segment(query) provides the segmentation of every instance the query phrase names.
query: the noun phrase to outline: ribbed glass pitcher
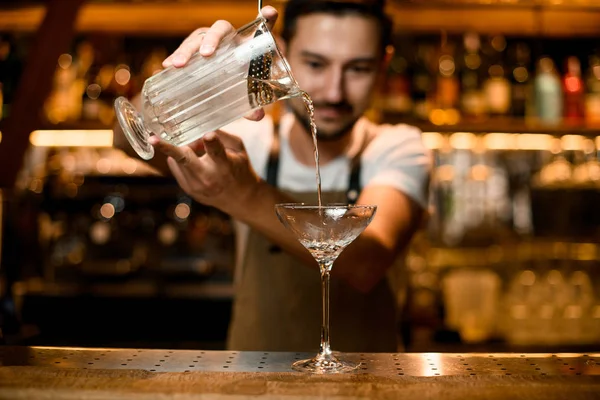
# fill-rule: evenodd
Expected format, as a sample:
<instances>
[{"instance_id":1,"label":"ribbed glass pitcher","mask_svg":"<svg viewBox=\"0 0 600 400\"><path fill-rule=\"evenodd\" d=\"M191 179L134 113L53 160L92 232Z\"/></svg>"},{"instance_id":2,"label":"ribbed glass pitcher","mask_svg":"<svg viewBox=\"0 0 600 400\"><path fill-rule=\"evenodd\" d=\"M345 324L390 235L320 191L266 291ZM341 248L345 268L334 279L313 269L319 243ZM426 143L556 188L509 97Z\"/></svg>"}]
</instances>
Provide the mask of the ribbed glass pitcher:
<instances>
[{"instance_id":1,"label":"ribbed glass pitcher","mask_svg":"<svg viewBox=\"0 0 600 400\"><path fill-rule=\"evenodd\" d=\"M148 142L148 137L153 134L176 146L186 145L200 138L207 133L220 128L262 107L278 100L302 95L288 64L278 48L264 18L260 17L223 39L213 56L204 57L197 52L183 68L169 67L146 80L142 90L142 109L138 112L126 98L120 97L115 100L115 110L118 121L132 147L145 160L151 159L154 155L154 149Z\"/></svg>"}]
</instances>

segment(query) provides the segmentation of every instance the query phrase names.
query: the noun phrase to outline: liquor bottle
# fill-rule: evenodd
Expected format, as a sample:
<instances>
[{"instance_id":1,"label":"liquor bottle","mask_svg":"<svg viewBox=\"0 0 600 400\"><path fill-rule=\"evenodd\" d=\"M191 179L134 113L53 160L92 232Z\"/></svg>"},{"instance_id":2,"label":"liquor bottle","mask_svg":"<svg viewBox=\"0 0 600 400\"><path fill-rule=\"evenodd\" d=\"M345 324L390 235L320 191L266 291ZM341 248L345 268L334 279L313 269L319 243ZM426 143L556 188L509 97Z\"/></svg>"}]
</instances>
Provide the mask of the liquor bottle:
<instances>
[{"instance_id":1,"label":"liquor bottle","mask_svg":"<svg viewBox=\"0 0 600 400\"><path fill-rule=\"evenodd\" d=\"M411 97L411 86L409 78L407 74L408 68L408 63L405 57L399 55L395 55L390 63L385 86L382 96L382 106L385 110L402 115L407 115L412 111L413 105Z\"/></svg>"},{"instance_id":2,"label":"liquor bottle","mask_svg":"<svg viewBox=\"0 0 600 400\"><path fill-rule=\"evenodd\" d=\"M490 57L491 64L488 69L488 76L483 85L487 108L490 115L495 115L499 116L508 114L511 104L511 89L510 84L506 76L506 69L504 65L504 51L506 48L506 40L501 36L494 36L491 41L492 48L496 51Z\"/></svg>"},{"instance_id":3,"label":"liquor bottle","mask_svg":"<svg viewBox=\"0 0 600 400\"><path fill-rule=\"evenodd\" d=\"M422 120L427 120L431 106L430 95L433 85L430 67L432 63L432 59L435 51L431 45L424 43L419 43L416 50L414 68L411 85L412 97L414 102L413 113L416 118Z\"/></svg>"},{"instance_id":4,"label":"liquor bottle","mask_svg":"<svg viewBox=\"0 0 600 400\"><path fill-rule=\"evenodd\" d=\"M457 67L454 55L454 46L444 35L437 62L436 95L436 107L445 110L454 110L458 107L459 93L459 82L457 76Z\"/></svg>"},{"instance_id":5,"label":"liquor bottle","mask_svg":"<svg viewBox=\"0 0 600 400\"><path fill-rule=\"evenodd\" d=\"M600 123L600 58L596 55L589 56L589 68L586 75L585 86L586 86L585 105L585 119L588 124L596 124Z\"/></svg>"},{"instance_id":6,"label":"liquor bottle","mask_svg":"<svg viewBox=\"0 0 600 400\"><path fill-rule=\"evenodd\" d=\"M566 122L575 123L582 122L584 118L585 101L584 86L581 74L581 68L579 59L575 56L571 56L566 59L565 72L562 81L564 96L564 116Z\"/></svg>"},{"instance_id":7,"label":"liquor bottle","mask_svg":"<svg viewBox=\"0 0 600 400\"><path fill-rule=\"evenodd\" d=\"M554 62L551 58L544 56L538 62L538 66L536 76L534 80L535 112L541 123L552 124L558 124L562 119L563 111L562 89L560 79L556 70Z\"/></svg>"},{"instance_id":8,"label":"liquor bottle","mask_svg":"<svg viewBox=\"0 0 600 400\"><path fill-rule=\"evenodd\" d=\"M463 40L464 52L460 74L460 80L461 110L464 115L468 117L480 117L484 115L486 111L485 98L482 89L482 75L481 70L482 62L482 58L480 54L480 38L478 34L474 32L469 32L464 35Z\"/></svg>"},{"instance_id":9,"label":"liquor bottle","mask_svg":"<svg viewBox=\"0 0 600 400\"><path fill-rule=\"evenodd\" d=\"M510 72L511 78L511 113L514 117L523 118L526 116L531 94L531 83L532 79L530 72L530 50L528 45L523 42L519 42L513 47L511 56L514 60L513 68Z\"/></svg>"}]
</instances>

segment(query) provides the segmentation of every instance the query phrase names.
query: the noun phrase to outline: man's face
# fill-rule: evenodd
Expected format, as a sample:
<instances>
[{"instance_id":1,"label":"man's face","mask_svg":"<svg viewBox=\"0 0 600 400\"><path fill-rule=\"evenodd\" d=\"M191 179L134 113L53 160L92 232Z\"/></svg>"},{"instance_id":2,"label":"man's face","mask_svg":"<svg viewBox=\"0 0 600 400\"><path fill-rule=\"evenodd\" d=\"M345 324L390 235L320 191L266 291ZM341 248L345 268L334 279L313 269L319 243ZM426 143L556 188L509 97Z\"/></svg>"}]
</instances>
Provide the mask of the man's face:
<instances>
[{"instance_id":1,"label":"man's face","mask_svg":"<svg viewBox=\"0 0 600 400\"><path fill-rule=\"evenodd\" d=\"M348 132L369 106L381 67L382 57L378 39L380 34L376 20L356 15L338 16L322 13L318 13L300 17L297 21L296 32L288 44L286 55L292 71L301 89L307 92L312 98L315 108L315 117L320 140L335 139ZM301 101L293 101L289 103L296 116L307 126L307 113Z\"/></svg>"}]
</instances>

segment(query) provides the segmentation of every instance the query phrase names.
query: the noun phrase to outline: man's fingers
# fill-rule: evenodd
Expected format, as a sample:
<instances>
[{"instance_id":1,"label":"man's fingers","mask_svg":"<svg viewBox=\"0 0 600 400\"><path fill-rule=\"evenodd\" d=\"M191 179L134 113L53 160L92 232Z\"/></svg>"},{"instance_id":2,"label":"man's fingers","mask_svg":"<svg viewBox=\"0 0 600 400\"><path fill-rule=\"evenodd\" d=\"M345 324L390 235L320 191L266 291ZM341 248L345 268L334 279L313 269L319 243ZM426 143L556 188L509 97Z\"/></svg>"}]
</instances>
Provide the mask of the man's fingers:
<instances>
[{"instance_id":1,"label":"man's fingers","mask_svg":"<svg viewBox=\"0 0 600 400\"><path fill-rule=\"evenodd\" d=\"M174 159L168 156L167 163L170 169L173 176L181 187L186 193L189 192L189 185L187 179L186 173L184 173L185 168L184 168Z\"/></svg>"},{"instance_id":2,"label":"man's fingers","mask_svg":"<svg viewBox=\"0 0 600 400\"><path fill-rule=\"evenodd\" d=\"M228 161L226 152L225 147L221 141L217 136L217 132L210 132L205 135L203 139L206 152L216 163L223 163Z\"/></svg>"},{"instance_id":3,"label":"man's fingers","mask_svg":"<svg viewBox=\"0 0 600 400\"><path fill-rule=\"evenodd\" d=\"M204 56L208 56L212 55L219 44L225 37L235 31L234 27L228 22L224 20L217 20L206 33L202 41L202 43L199 49L200 54Z\"/></svg>"},{"instance_id":4,"label":"man's fingers","mask_svg":"<svg viewBox=\"0 0 600 400\"><path fill-rule=\"evenodd\" d=\"M266 6L261 9L261 15L267 20L267 24L268 28L272 31L276 21L278 17L278 13L276 9L274 7L270 6Z\"/></svg>"},{"instance_id":5,"label":"man's fingers","mask_svg":"<svg viewBox=\"0 0 600 400\"><path fill-rule=\"evenodd\" d=\"M197 162L198 158L195 152L191 148L187 146L183 146L179 147L171 145L155 136L151 136L149 139L150 144L152 144L156 149L174 160L181 165L187 165L194 162Z\"/></svg>"},{"instance_id":6,"label":"man's fingers","mask_svg":"<svg viewBox=\"0 0 600 400\"><path fill-rule=\"evenodd\" d=\"M245 148L243 142L240 137L226 132L221 130L216 130L215 133L220 141L226 149L230 149L237 152L245 151Z\"/></svg>"},{"instance_id":7,"label":"man's fingers","mask_svg":"<svg viewBox=\"0 0 600 400\"><path fill-rule=\"evenodd\" d=\"M170 66L181 67L186 64L195 52L197 52L203 41L204 37L209 28L198 28L189 35L181 44L178 49L163 61L163 67L167 68Z\"/></svg>"},{"instance_id":8,"label":"man's fingers","mask_svg":"<svg viewBox=\"0 0 600 400\"><path fill-rule=\"evenodd\" d=\"M204 56L211 56L219 45L219 44L226 36L235 32L235 28L228 21L222 20L217 20L209 29L205 28L199 28L194 31L184 40L176 51L164 60L162 64L164 68L172 66L181 67L185 65L193 55L197 52ZM278 12L273 6L266 6L261 9L261 14L267 21L268 28L272 30L278 17Z\"/></svg>"},{"instance_id":9,"label":"man's fingers","mask_svg":"<svg viewBox=\"0 0 600 400\"><path fill-rule=\"evenodd\" d=\"M201 139L199 139L187 145L195 152L195 154L199 157L205 154L206 152L204 145L204 141Z\"/></svg>"},{"instance_id":10,"label":"man's fingers","mask_svg":"<svg viewBox=\"0 0 600 400\"><path fill-rule=\"evenodd\" d=\"M262 108L251 112L251 113L244 116L246 119L254 121L260 121L263 117L264 119L265 114L264 110Z\"/></svg>"},{"instance_id":11,"label":"man's fingers","mask_svg":"<svg viewBox=\"0 0 600 400\"><path fill-rule=\"evenodd\" d=\"M225 36L236 31L228 21L220 20L212 24L211 28L198 28L187 37L173 54L163 61L163 66L167 67L172 65L176 67L183 67L195 53L199 51L202 56L211 56Z\"/></svg>"}]
</instances>

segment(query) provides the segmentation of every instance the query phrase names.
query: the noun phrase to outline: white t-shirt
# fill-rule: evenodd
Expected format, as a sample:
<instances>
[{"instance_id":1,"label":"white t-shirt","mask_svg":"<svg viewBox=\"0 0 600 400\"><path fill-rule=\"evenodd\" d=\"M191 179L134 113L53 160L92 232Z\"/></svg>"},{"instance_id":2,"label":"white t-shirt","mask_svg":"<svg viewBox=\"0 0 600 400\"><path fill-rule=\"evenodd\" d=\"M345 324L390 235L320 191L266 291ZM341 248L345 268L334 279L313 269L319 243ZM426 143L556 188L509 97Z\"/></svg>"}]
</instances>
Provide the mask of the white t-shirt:
<instances>
[{"instance_id":1,"label":"white t-shirt","mask_svg":"<svg viewBox=\"0 0 600 400\"><path fill-rule=\"evenodd\" d=\"M414 200L425 209L427 205L428 177L430 169L430 157L421 140L421 132L418 128L404 124L394 125L377 125L362 117L355 125L353 135L373 135L374 137L361 155L361 166L360 183L363 188L370 184L387 185L395 188ZM289 145L289 136L295 117L291 114L287 114L280 120L280 156L277 187L283 190L298 192L316 191L315 168L298 162L294 156ZM266 167L273 139L273 121L268 116L257 122L242 119L226 126L221 130L238 135L243 141L253 168L261 178L266 179ZM342 191L347 189L350 172L350 157L343 155L320 166L322 191ZM245 251L249 229L247 225L235 221L237 254L236 265L236 275L238 275ZM361 142L362 137L357 137L357 142Z\"/></svg>"}]
</instances>

